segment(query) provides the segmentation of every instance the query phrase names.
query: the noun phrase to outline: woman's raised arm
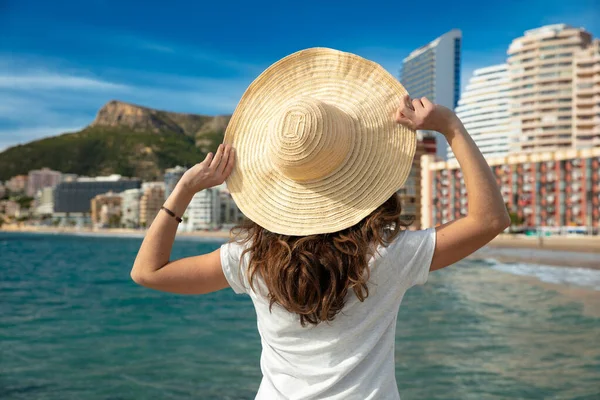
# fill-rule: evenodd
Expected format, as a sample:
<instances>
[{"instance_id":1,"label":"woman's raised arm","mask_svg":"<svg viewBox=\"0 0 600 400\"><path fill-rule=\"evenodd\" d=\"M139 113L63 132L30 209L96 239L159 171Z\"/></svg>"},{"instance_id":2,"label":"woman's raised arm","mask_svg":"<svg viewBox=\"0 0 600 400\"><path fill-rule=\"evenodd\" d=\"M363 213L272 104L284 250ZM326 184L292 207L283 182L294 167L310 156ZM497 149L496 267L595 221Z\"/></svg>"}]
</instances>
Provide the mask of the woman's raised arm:
<instances>
[{"instance_id":1,"label":"woman's raised arm","mask_svg":"<svg viewBox=\"0 0 600 400\"><path fill-rule=\"evenodd\" d=\"M462 170L467 191L468 211L466 216L449 222L436 228L436 245L430 270L436 270L457 262L485 245L510 225L510 219L501 194L491 170L483 156L457 116L448 108L433 104L426 98L412 100L406 95L396 115L396 121L413 129L434 130L443 134L448 141Z\"/></svg>"},{"instance_id":2,"label":"woman's raised arm","mask_svg":"<svg viewBox=\"0 0 600 400\"><path fill-rule=\"evenodd\" d=\"M170 262L170 256L177 229L178 223L176 219L165 211L160 211L153 221L144 239L134 263L131 273L131 277L136 283L153 289L182 294L201 294L223 289L229 285L222 271L219 248L211 253L194 257L190 257ZM234 152L230 145L220 145L215 155L209 153L204 161L194 166L185 173L165 203L165 207L177 216L181 217L195 194L200 191L223 183L232 171L234 164Z\"/></svg>"}]
</instances>

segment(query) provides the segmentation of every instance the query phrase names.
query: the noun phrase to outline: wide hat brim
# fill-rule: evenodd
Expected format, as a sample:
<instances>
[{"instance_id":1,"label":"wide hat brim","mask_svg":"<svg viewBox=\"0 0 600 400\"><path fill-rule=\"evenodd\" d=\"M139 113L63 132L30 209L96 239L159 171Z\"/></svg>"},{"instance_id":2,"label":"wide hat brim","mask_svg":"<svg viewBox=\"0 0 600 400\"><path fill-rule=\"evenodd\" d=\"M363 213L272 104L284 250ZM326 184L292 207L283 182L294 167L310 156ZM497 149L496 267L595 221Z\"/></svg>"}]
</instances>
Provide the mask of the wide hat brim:
<instances>
[{"instance_id":1,"label":"wide hat brim","mask_svg":"<svg viewBox=\"0 0 600 400\"><path fill-rule=\"evenodd\" d=\"M234 201L244 215L262 227L274 233L296 236L337 232L358 223L393 195L406 181L411 168L416 146L415 131L396 123L394 115L407 91L391 74L378 64L351 53L325 48L310 48L292 54L274 63L256 78L244 93L226 129L224 142L233 146L236 153L236 164L226 183ZM310 97L335 106L348 114L359 128L349 156L344 164L324 177L300 182L286 176L270 162L268 151L268 126L282 102L298 96Z\"/></svg>"}]
</instances>

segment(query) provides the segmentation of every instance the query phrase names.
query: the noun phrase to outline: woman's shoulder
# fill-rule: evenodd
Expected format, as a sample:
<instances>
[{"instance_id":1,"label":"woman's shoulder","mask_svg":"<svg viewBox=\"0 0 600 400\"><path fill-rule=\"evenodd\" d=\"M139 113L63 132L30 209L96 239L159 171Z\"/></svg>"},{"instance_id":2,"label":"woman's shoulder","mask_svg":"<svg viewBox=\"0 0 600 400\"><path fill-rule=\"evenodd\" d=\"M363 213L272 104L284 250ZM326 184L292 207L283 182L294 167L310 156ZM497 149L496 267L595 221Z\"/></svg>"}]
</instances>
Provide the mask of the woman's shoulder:
<instances>
[{"instance_id":1,"label":"woman's shoulder","mask_svg":"<svg viewBox=\"0 0 600 400\"><path fill-rule=\"evenodd\" d=\"M429 228L425 229L406 229L401 231L387 247L389 252L391 252L395 255L410 255L422 250L430 248L435 245L435 228Z\"/></svg>"},{"instance_id":2,"label":"woman's shoulder","mask_svg":"<svg viewBox=\"0 0 600 400\"><path fill-rule=\"evenodd\" d=\"M241 256L243 251L250 247L250 241L242 238L233 238L221 244L221 249L236 255Z\"/></svg>"}]
</instances>

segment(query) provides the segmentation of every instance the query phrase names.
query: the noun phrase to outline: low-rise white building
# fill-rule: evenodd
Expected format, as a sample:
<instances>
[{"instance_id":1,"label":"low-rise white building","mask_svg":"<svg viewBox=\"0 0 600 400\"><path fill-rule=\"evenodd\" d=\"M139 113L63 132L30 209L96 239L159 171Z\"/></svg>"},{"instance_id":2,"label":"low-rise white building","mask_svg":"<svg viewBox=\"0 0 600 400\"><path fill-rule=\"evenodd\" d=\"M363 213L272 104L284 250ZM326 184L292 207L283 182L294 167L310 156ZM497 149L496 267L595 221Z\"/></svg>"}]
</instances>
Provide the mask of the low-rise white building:
<instances>
[{"instance_id":1,"label":"low-rise white building","mask_svg":"<svg viewBox=\"0 0 600 400\"><path fill-rule=\"evenodd\" d=\"M37 191L35 198L35 214L43 216L44 215L52 215L54 211L54 187L45 187Z\"/></svg>"}]
</instances>

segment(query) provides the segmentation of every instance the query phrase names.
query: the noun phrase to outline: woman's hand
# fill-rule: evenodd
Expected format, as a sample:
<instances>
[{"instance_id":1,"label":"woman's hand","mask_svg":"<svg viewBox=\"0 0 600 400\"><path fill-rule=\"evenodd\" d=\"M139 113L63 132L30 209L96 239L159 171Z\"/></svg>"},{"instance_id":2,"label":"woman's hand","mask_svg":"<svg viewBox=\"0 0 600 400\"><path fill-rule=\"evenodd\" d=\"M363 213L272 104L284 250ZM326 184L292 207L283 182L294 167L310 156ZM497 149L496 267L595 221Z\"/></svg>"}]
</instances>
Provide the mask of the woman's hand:
<instances>
[{"instance_id":1,"label":"woman's hand","mask_svg":"<svg viewBox=\"0 0 600 400\"><path fill-rule=\"evenodd\" d=\"M188 193L194 194L205 189L222 184L230 174L233 169L235 161L235 153L231 145L220 144L214 157L212 152L207 154L205 160L197 164L185 172L178 184L183 189Z\"/></svg>"},{"instance_id":2,"label":"woman's hand","mask_svg":"<svg viewBox=\"0 0 600 400\"><path fill-rule=\"evenodd\" d=\"M460 121L453 111L443 106L431 103L426 97L419 99L411 99L407 94L403 99L401 106L397 110L395 118L397 122L410 128L416 130L434 130L446 135L462 125Z\"/></svg>"}]
</instances>

